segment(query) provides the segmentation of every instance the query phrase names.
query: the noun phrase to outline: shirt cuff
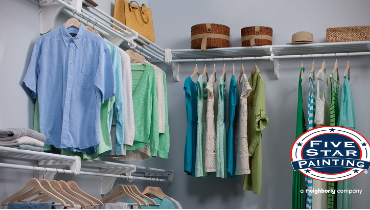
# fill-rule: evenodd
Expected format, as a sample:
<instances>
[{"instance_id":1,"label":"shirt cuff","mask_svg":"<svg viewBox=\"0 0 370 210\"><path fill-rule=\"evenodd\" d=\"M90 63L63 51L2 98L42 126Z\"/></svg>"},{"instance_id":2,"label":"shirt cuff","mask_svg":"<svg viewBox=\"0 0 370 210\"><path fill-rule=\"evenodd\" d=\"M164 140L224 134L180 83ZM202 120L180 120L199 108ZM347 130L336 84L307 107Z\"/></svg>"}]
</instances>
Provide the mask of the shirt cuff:
<instances>
[{"instance_id":1,"label":"shirt cuff","mask_svg":"<svg viewBox=\"0 0 370 210\"><path fill-rule=\"evenodd\" d=\"M257 114L256 119L256 131L260 131L264 130L267 126L268 124L268 120L269 120L267 116L266 117L266 113L265 110L261 109Z\"/></svg>"}]
</instances>

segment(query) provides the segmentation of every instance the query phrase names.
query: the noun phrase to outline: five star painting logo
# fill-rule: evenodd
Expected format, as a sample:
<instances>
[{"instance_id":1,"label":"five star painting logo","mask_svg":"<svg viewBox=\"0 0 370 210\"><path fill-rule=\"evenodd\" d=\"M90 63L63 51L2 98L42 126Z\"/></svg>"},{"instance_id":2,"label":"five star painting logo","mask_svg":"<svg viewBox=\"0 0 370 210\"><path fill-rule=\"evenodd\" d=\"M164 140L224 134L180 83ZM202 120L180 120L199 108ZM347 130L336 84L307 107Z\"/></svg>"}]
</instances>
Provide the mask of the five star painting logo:
<instances>
[{"instance_id":1,"label":"five star painting logo","mask_svg":"<svg viewBox=\"0 0 370 210\"><path fill-rule=\"evenodd\" d=\"M314 179L322 181L340 181L352 178L358 175L368 169L370 165L370 149L369 142L360 134L353 130L347 128L335 126L330 127L326 126L323 127L315 128L301 135L293 144L290 152L293 169L298 170L305 175Z\"/></svg>"}]
</instances>

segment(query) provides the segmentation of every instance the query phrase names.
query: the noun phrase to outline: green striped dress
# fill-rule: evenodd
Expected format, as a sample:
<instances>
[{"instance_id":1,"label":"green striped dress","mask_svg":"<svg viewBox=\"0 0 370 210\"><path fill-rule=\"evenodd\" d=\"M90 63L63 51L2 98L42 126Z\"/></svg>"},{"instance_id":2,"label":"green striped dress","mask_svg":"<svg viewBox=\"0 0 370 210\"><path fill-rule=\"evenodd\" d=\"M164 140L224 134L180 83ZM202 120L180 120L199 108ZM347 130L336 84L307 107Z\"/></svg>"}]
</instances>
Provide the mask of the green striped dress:
<instances>
[{"instance_id":1,"label":"green striped dress","mask_svg":"<svg viewBox=\"0 0 370 210\"><path fill-rule=\"evenodd\" d=\"M340 84L339 79L339 75L337 72L337 80L334 79L334 75L332 71L330 74L331 100L330 107L330 126L336 126L338 125L339 107L339 99L338 101L339 95L339 90ZM337 207L337 203L336 198L337 200L337 194L333 194L329 193L328 196L328 209L336 209ZM337 182L328 182L328 189L331 190L336 190L337 188Z\"/></svg>"}]
</instances>

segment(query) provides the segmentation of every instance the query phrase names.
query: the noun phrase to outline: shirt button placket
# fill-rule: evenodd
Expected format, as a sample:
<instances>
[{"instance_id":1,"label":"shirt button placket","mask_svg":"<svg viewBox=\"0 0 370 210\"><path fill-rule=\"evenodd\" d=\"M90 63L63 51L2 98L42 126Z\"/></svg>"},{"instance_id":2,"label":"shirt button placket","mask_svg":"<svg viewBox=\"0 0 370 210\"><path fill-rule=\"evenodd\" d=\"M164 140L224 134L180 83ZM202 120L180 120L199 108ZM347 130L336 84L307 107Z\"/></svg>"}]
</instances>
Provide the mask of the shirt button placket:
<instances>
[{"instance_id":1,"label":"shirt button placket","mask_svg":"<svg viewBox=\"0 0 370 210\"><path fill-rule=\"evenodd\" d=\"M63 133L66 135L64 139L66 139L68 138L67 134L69 129L70 115L70 105L73 82L73 78L71 72L73 72L74 63L75 51L73 43L73 42L71 39L70 46L69 60L69 64L67 67L67 76L68 74L67 81L67 90L65 98L64 113L63 125L63 129L62 133Z\"/></svg>"}]
</instances>

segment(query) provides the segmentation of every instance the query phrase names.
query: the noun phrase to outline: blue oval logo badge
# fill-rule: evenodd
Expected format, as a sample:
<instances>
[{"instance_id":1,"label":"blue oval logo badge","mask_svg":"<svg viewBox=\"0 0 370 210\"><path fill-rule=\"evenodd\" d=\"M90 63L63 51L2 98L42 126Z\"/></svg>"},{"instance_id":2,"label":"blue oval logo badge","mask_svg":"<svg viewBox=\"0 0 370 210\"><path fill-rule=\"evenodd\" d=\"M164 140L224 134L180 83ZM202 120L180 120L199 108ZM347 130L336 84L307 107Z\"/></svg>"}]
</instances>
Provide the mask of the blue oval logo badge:
<instances>
[{"instance_id":1,"label":"blue oval logo badge","mask_svg":"<svg viewBox=\"0 0 370 210\"><path fill-rule=\"evenodd\" d=\"M322 181L342 181L356 176L369 168L370 164L370 149L368 141L360 134L353 130L347 128L335 126L325 126L323 127L315 128L301 135L293 144L291 150L291 158L293 169L298 170L305 175L314 179Z\"/></svg>"}]
</instances>

